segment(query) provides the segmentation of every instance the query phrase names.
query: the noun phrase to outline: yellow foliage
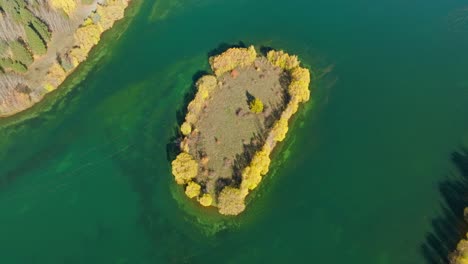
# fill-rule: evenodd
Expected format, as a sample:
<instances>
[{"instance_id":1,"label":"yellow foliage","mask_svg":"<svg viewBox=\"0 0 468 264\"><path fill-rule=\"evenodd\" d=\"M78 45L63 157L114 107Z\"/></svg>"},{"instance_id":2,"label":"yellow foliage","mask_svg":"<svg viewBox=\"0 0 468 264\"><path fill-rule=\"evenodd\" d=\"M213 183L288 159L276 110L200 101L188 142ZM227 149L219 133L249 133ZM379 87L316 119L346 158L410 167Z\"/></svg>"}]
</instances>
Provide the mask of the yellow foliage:
<instances>
[{"instance_id":1,"label":"yellow foliage","mask_svg":"<svg viewBox=\"0 0 468 264\"><path fill-rule=\"evenodd\" d=\"M263 102L259 99L255 98L249 105L251 112L258 114L263 112L264 108L264 106Z\"/></svg>"},{"instance_id":2,"label":"yellow foliage","mask_svg":"<svg viewBox=\"0 0 468 264\"><path fill-rule=\"evenodd\" d=\"M83 61L87 58L88 51L84 50L82 47L78 46L77 46L73 48L72 48L69 54L71 61L74 67L78 66L79 63Z\"/></svg>"},{"instance_id":3,"label":"yellow foliage","mask_svg":"<svg viewBox=\"0 0 468 264\"><path fill-rule=\"evenodd\" d=\"M101 26L94 24L90 24L86 26L82 26L78 28L75 34L75 39L77 44L82 47L88 50L88 51L95 45L99 42L101 33L103 32L103 30Z\"/></svg>"},{"instance_id":4,"label":"yellow foliage","mask_svg":"<svg viewBox=\"0 0 468 264\"><path fill-rule=\"evenodd\" d=\"M57 10L61 9L70 17L76 8L76 1L74 0L49 0L49 2L52 7L53 8Z\"/></svg>"},{"instance_id":5,"label":"yellow foliage","mask_svg":"<svg viewBox=\"0 0 468 264\"><path fill-rule=\"evenodd\" d=\"M184 138L180 144L180 149L184 152L188 153L189 152L189 148L188 139L186 138Z\"/></svg>"},{"instance_id":6,"label":"yellow foliage","mask_svg":"<svg viewBox=\"0 0 468 264\"><path fill-rule=\"evenodd\" d=\"M211 195L209 194L203 194L201 198L199 198L199 203L203 206L207 207L212 205L213 200Z\"/></svg>"},{"instance_id":7,"label":"yellow foliage","mask_svg":"<svg viewBox=\"0 0 468 264\"><path fill-rule=\"evenodd\" d=\"M193 158L191 155L185 152L182 152L182 153L178 155L176 159L172 162L172 172L175 177L176 182L179 184L186 184L194 178L195 178L198 172L198 164Z\"/></svg>"},{"instance_id":8,"label":"yellow foliage","mask_svg":"<svg viewBox=\"0 0 468 264\"><path fill-rule=\"evenodd\" d=\"M110 28L113 26L114 22L124 17L124 11L128 4L127 1L123 1L121 0L119 1L108 1L107 0L106 5L98 5L96 11L100 18L99 23L102 27L105 30Z\"/></svg>"},{"instance_id":9,"label":"yellow foliage","mask_svg":"<svg viewBox=\"0 0 468 264\"><path fill-rule=\"evenodd\" d=\"M274 140L280 142L284 140L288 131L288 120L284 118L280 118L274 125L272 130L271 132L274 137Z\"/></svg>"},{"instance_id":10,"label":"yellow foliage","mask_svg":"<svg viewBox=\"0 0 468 264\"><path fill-rule=\"evenodd\" d=\"M456 249L450 256L450 263L455 264L468 264L468 241L464 239L462 239L458 244Z\"/></svg>"},{"instance_id":11,"label":"yellow foliage","mask_svg":"<svg viewBox=\"0 0 468 264\"><path fill-rule=\"evenodd\" d=\"M281 50L282 51L278 51L270 50L267 55L267 59L274 65L288 71L299 66L299 61L297 56L295 55L290 55Z\"/></svg>"},{"instance_id":12,"label":"yellow foliage","mask_svg":"<svg viewBox=\"0 0 468 264\"><path fill-rule=\"evenodd\" d=\"M291 82L288 88L288 91L292 98L297 100L299 102L305 102L309 100L310 98L310 92L309 88L310 82L310 71L304 68L298 67L291 70Z\"/></svg>"},{"instance_id":13,"label":"yellow foliage","mask_svg":"<svg viewBox=\"0 0 468 264\"><path fill-rule=\"evenodd\" d=\"M219 76L234 69L238 67L243 67L248 66L252 64L256 58L257 54L254 47L250 46L249 48L231 48L219 55L210 58L211 67L216 76Z\"/></svg>"},{"instance_id":14,"label":"yellow foliage","mask_svg":"<svg viewBox=\"0 0 468 264\"><path fill-rule=\"evenodd\" d=\"M244 189L252 190L256 188L261 181L262 178L260 172L257 168L253 168L249 166L248 166L243 170L242 175L242 179L241 188Z\"/></svg>"},{"instance_id":15,"label":"yellow foliage","mask_svg":"<svg viewBox=\"0 0 468 264\"><path fill-rule=\"evenodd\" d=\"M205 75L198 80L196 84L198 92L203 100L207 99L217 86L217 80L215 76L209 75Z\"/></svg>"},{"instance_id":16,"label":"yellow foliage","mask_svg":"<svg viewBox=\"0 0 468 264\"><path fill-rule=\"evenodd\" d=\"M56 62L54 62L49 69L45 77L46 88L55 87L55 88L59 86L65 79L66 78L66 74L62 67Z\"/></svg>"},{"instance_id":17,"label":"yellow foliage","mask_svg":"<svg viewBox=\"0 0 468 264\"><path fill-rule=\"evenodd\" d=\"M189 111L186 116L186 118L185 118L187 122L191 124L195 124L196 123L198 119L197 120L197 115L195 115L195 113L190 112L190 103L188 108L189 110Z\"/></svg>"},{"instance_id":18,"label":"yellow foliage","mask_svg":"<svg viewBox=\"0 0 468 264\"><path fill-rule=\"evenodd\" d=\"M192 198L196 197L200 195L201 187L200 185L192 181L190 181L187 186L185 190L185 194L190 198Z\"/></svg>"},{"instance_id":19,"label":"yellow foliage","mask_svg":"<svg viewBox=\"0 0 468 264\"><path fill-rule=\"evenodd\" d=\"M196 122L197 118L203 108L204 104L204 100L200 98L202 97L201 96L198 92L197 94L194 99L194 100L191 101L188 106L188 113L186 119L189 122L193 124ZM189 114L191 114L194 116L189 119ZM192 120L195 121L195 122L190 121Z\"/></svg>"},{"instance_id":20,"label":"yellow foliage","mask_svg":"<svg viewBox=\"0 0 468 264\"><path fill-rule=\"evenodd\" d=\"M56 88L54 86L48 83L44 85L44 89L49 92L54 90Z\"/></svg>"},{"instance_id":21,"label":"yellow foliage","mask_svg":"<svg viewBox=\"0 0 468 264\"><path fill-rule=\"evenodd\" d=\"M192 130L192 129L191 125L187 122L184 122L181 126L181 130L182 134L186 136L190 134Z\"/></svg>"},{"instance_id":22,"label":"yellow foliage","mask_svg":"<svg viewBox=\"0 0 468 264\"><path fill-rule=\"evenodd\" d=\"M267 175L271 161L269 157L269 152L264 149L255 153L249 166L244 169L242 173L242 178L241 189L247 189L252 190L256 188L260 182L262 178L260 177L263 175Z\"/></svg>"},{"instance_id":23,"label":"yellow foliage","mask_svg":"<svg viewBox=\"0 0 468 264\"><path fill-rule=\"evenodd\" d=\"M287 108L291 113L291 114L295 114L298 111L299 103L297 99L293 99L288 103Z\"/></svg>"},{"instance_id":24,"label":"yellow foliage","mask_svg":"<svg viewBox=\"0 0 468 264\"><path fill-rule=\"evenodd\" d=\"M245 210L245 205L244 200L245 196L243 192L239 189L233 187L227 186L220 192L218 199L218 204L219 212L224 215L237 215Z\"/></svg>"},{"instance_id":25,"label":"yellow foliage","mask_svg":"<svg viewBox=\"0 0 468 264\"><path fill-rule=\"evenodd\" d=\"M188 112L186 116L186 122L190 124L194 124L197 122L198 118L197 118L205 105L206 101L217 86L217 80L215 76L209 75L205 75L198 80L196 84L197 88L197 93L194 98L189 104L187 108Z\"/></svg>"},{"instance_id":26,"label":"yellow foliage","mask_svg":"<svg viewBox=\"0 0 468 264\"><path fill-rule=\"evenodd\" d=\"M269 157L269 152L268 154L265 150L261 150L257 152L256 152L253 158L252 159L250 166L253 168L257 168L260 171L261 175L265 175L268 173L269 167L271 161Z\"/></svg>"},{"instance_id":27,"label":"yellow foliage","mask_svg":"<svg viewBox=\"0 0 468 264\"><path fill-rule=\"evenodd\" d=\"M93 20L89 17L87 17L84 21L81 26L85 27L90 25L94 24Z\"/></svg>"}]
</instances>

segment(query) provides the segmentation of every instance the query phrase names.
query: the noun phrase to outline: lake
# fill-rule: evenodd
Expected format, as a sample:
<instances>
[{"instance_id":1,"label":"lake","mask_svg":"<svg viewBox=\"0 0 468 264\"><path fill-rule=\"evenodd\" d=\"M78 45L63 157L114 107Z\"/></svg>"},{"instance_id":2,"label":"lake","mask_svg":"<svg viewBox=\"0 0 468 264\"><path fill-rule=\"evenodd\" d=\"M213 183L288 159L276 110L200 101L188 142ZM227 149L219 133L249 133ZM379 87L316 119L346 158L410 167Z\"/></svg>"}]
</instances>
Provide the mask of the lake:
<instances>
[{"instance_id":1,"label":"lake","mask_svg":"<svg viewBox=\"0 0 468 264\"><path fill-rule=\"evenodd\" d=\"M437 251L443 244L429 238L438 228L436 221L447 217L447 206L440 185L459 178L451 157L462 145L468 134L468 1L454 0L356 0L227 1L223 0L134 0L127 18L105 33L102 42L62 87L30 110L0 121L0 257L1 263L68 263L285 263L412 264L436 262L427 249ZM220 217L211 210L204 210L182 196L172 177L170 165L171 147L178 125L178 112L185 107L184 97L193 89L194 79L200 71L209 71L208 56L223 48L241 43L283 49L298 56L313 72L312 101L302 108L292 122L288 138L273 155L272 171L253 194L246 211L238 218ZM456 241L458 233L445 239Z\"/></svg>"}]
</instances>

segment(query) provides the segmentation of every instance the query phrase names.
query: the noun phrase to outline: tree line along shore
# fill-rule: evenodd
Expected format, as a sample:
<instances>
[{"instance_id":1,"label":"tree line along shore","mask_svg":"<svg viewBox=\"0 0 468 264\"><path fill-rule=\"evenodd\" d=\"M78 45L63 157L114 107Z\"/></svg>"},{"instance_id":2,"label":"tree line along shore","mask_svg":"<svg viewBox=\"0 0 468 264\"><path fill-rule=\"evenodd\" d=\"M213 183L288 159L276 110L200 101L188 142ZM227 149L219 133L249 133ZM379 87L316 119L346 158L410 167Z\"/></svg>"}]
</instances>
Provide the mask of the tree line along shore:
<instances>
[{"instance_id":1,"label":"tree line along shore","mask_svg":"<svg viewBox=\"0 0 468 264\"><path fill-rule=\"evenodd\" d=\"M124 12L131 0L0 0L0 116L8 116L26 109L42 99L45 94L56 89L79 64L86 59L90 51L99 41L102 33L113 26L114 22L124 17Z\"/></svg>"}]
</instances>

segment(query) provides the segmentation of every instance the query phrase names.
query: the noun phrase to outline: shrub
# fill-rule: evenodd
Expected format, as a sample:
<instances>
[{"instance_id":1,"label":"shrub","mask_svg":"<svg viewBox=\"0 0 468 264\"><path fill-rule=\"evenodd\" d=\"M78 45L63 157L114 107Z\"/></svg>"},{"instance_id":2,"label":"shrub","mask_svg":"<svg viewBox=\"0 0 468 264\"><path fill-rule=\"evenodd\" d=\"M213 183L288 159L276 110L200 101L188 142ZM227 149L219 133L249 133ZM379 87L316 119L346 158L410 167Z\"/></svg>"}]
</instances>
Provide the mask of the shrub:
<instances>
[{"instance_id":1,"label":"shrub","mask_svg":"<svg viewBox=\"0 0 468 264\"><path fill-rule=\"evenodd\" d=\"M76 7L76 2L73 0L49 0L50 5L55 9L58 10L62 10L69 16L72 14Z\"/></svg>"},{"instance_id":2,"label":"shrub","mask_svg":"<svg viewBox=\"0 0 468 264\"><path fill-rule=\"evenodd\" d=\"M457 247L455 251L451 253L449 257L450 261L451 264L467 264L468 262L468 241L464 239L462 239L457 245Z\"/></svg>"},{"instance_id":3,"label":"shrub","mask_svg":"<svg viewBox=\"0 0 468 264\"><path fill-rule=\"evenodd\" d=\"M58 57L58 61L62 68L67 72L73 69L74 67L74 65L70 57L69 53L65 54L60 54Z\"/></svg>"},{"instance_id":4,"label":"shrub","mask_svg":"<svg viewBox=\"0 0 468 264\"><path fill-rule=\"evenodd\" d=\"M0 59L0 67L4 69L4 70L8 69L18 73L23 73L27 72L27 67L20 63L21 62L14 61L8 58L2 58L4 59Z\"/></svg>"},{"instance_id":5,"label":"shrub","mask_svg":"<svg viewBox=\"0 0 468 264\"><path fill-rule=\"evenodd\" d=\"M257 54L254 47L250 46L249 48L231 48L219 55L210 58L210 64L212 69L216 76L219 76L234 69L238 67L243 67L248 66L252 64L256 58Z\"/></svg>"},{"instance_id":6,"label":"shrub","mask_svg":"<svg viewBox=\"0 0 468 264\"><path fill-rule=\"evenodd\" d=\"M299 66L300 61L299 63L298 57L294 55L290 55L281 50L282 51L278 51L270 50L267 55L267 59L274 65L288 71Z\"/></svg>"},{"instance_id":7,"label":"shrub","mask_svg":"<svg viewBox=\"0 0 468 264\"><path fill-rule=\"evenodd\" d=\"M45 42L49 41L51 38L51 33L47 25L36 17L35 17L30 22L32 26L37 32L44 41Z\"/></svg>"},{"instance_id":8,"label":"shrub","mask_svg":"<svg viewBox=\"0 0 468 264\"><path fill-rule=\"evenodd\" d=\"M54 62L50 67L45 77L45 82L52 85L53 87L57 87L65 80L66 76L66 74L64 70L58 63L59 62Z\"/></svg>"},{"instance_id":9,"label":"shrub","mask_svg":"<svg viewBox=\"0 0 468 264\"><path fill-rule=\"evenodd\" d=\"M185 194L190 198L192 198L196 197L200 195L201 187L200 185L192 181L190 181L187 186L185 190Z\"/></svg>"},{"instance_id":10,"label":"shrub","mask_svg":"<svg viewBox=\"0 0 468 264\"><path fill-rule=\"evenodd\" d=\"M274 125L272 130L271 132L274 138L274 140L280 142L284 140L288 131L288 120L284 118L280 118Z\"/></svg>"},{"instance_id":11,"label":"shrub","mask_svg":"<svg viewBox=\"0 0 468 264\"><path fill-rule=\"evenodd\" d=\"M248 166L243 170L242 175L242 179L241 188L251 190L255 189L261 181L262 178L260 172L257 168L253 168L249 166Z\"/></svg>"},{"instance_id":12,"label":"shrub","mask_svg":"<svg viewBox=\"0 0 468 264\"><path fill-rule=\"evenodd\" d=\"M245 205L244 200L245 196L243 192L239 189L232 187L228 186L223 188L218 197L218 202L219 212L224 215L237 215L245 210Z\"/></svg>"},{"instance_id":13,"label":"shrub","mask_svg":"<svg viewBox=\"0 0 468 264\"><path fill-rule=\"evenodd\" d=\"M251 111L252 112L257 114L262 113L264 109L264 105L262 101L259 99L255 98L255 99L251 101L249 107Z\"/></svg>"},{"instance_id":14,"label":"shrub","mask_svg":"<svg viewBox=\"0 0 468 264\"><path fill-rule=\"evenodd\" d=\"M310 74L309 70L305 69L306 68L297 67L290 71L291 77L291 82L288 88L288 92L292 98L297 100L299 103L308 101L310 98L310 93L309 89L310 81Z\"/></svg>"},{"instance_id":15,"label":"shrub","mask_svg":"<svg viewBox=\"0 0 468 264\"><path fill-rule=\"evenodd\" d=\"M192 130L192 129L191 125L187 122L184 122L181 126L181 130L182 134L186 136L190 134Z\"/></svg>"},{"instance_id":16,"label":"shrub","mask_svg":"<svg viewBox=\"0 0 468 264\"><path fill-rule=\"evenodd\" d=\"M209 194L203 194L201 198L199 198L199 203L203 206L207 207L212 205L213 200L211 195Z\"/></svg>"},{"instance_id":17,"label":"shrub","mask_svg":"<svg viewBox=\"0 0 468 264\"><path fill-rule=\"evenodd\" d=\"M198 92L199 93L200 93L203 100L207 99L217 86L217 80L215 76L209 75L205 75L198 80L196 84Z\"/></svg>"},{"instance_id":18,"label":"shrub","mask_svg":"<svg viewBox=\"0 0 468 264\"><path fill-rule=\"evenodd\" d=\"M94 24L90 24L92 25L82 26L76 30L75 37L76 40L78 45L82 47L84 49L88 51L95 45L99 42L101 33L103 32L103 30L101 26Z\"/></svg>"},{"instance_id":19,"label":"shrub","mask_svg":"<svg viewBox=\"0 0 468 264\"><path fill-rule=\"evenodd\" d=\"M99 24L104 28L102 29L107 29L111 27L114 23L114 21L121 19L124 15L124 11L127 5L127 1L107 1L107 5L103 6L104 5L98 5L97 8L96 12L100 18Z\"/></svg>"},{"instance_id":20,"label":"shrub","mask_svg":"<svg viewBox=\"0 0 468 264\"><path fill-rule=\"evenodd\" d=\"M193 158L191 155L185 152L182 152L182 153L178 155L174 161L172 163L172 172L175 177L176 182L179 184L186 184L191 180L196 177L196 176L198 172L198 164Z\"/></svg>"},{"instance_id":21,"label":"shrub","mask_svg":"<svg viewBox=\"0 0 468 264\"><path fill-rule=\"evenodd\" d=\"M256 152L251 161L249 166L244 169L242 173L242 178L241 189L247 189L252 190L256 188L260 182L262 178L260 176L268 174L269 166L271 161L269 157L269 152L265 150L261 150Z\"/></svg>"},{"instance_id":22,"label":"shrub","mask_svg":"<svg viewBox=\"0 0 468 264\"><path fill-rule=\"evenodd\" d=\"M46 53L47 49L45 43L34 29L29 26L28 25L25 29L26 35L28 40L29 48L30 46L32 52L37 55L42 55Z\"/></svg>"},{"instance_id":23,"label":"shrub","mask_svg":"<svg viewBox=\"0 0 468 264\"><path fill-rule=\"evenodd\" d=\"M28 49L23 45L25 44L19 41L9 42L10 48L13 54L12 59L17 61L20 62L27 67L28 66L33 62L33 58L31 54Z\"/></svg>"}]
</instances>

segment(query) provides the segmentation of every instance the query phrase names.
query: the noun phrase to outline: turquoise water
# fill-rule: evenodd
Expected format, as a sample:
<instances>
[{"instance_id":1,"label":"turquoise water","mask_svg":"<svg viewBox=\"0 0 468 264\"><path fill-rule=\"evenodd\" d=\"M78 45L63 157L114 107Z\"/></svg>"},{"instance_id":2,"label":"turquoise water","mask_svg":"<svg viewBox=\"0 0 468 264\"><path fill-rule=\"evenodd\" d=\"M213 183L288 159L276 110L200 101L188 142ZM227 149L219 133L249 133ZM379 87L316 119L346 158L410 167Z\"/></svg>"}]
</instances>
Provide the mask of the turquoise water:
<instances>
[{"instance_id":1,"label":"turquoise water","mask_svg":"<svg viewBox=\"0 0 468 264\"><path fill-rule=\"evenodd\" d=\"M165 1L135 0L129 17L109 32L87 62L56 92L48 96L44 102L18 116L0 121L0 263L262 263L335 263L408 264L429 262L421 250L433 228L432 221L444 215L439 183L457 176L450 157L468 135L468 33L462 19L454 21L453 14L463 18L468 1L346 0L235 1L217 0ZM201 70L208 70L207 55L223 43L234 44L240 42L284 49L299 56L315 73L312 102L302 109L293 122L289 137L274 157L273 170L253 197L244 215L234 219L218 217L210 211L206 212L183 199L171 176L167 150L177 127L177 111L184 107L183 97L190 91L194 75Z\"/></svg>"}]
</instances>

